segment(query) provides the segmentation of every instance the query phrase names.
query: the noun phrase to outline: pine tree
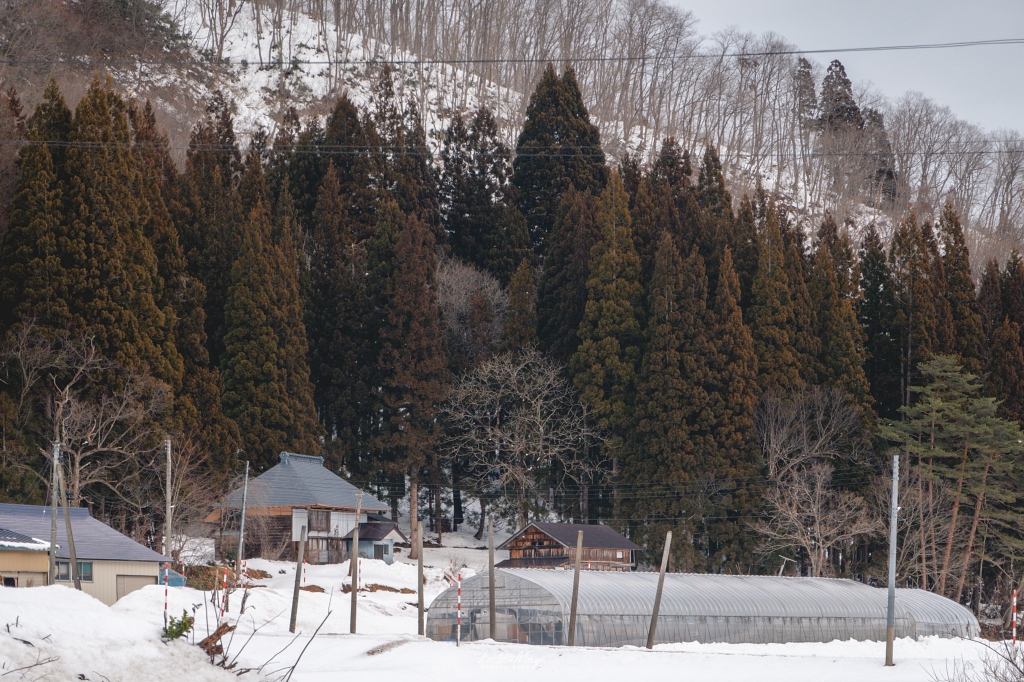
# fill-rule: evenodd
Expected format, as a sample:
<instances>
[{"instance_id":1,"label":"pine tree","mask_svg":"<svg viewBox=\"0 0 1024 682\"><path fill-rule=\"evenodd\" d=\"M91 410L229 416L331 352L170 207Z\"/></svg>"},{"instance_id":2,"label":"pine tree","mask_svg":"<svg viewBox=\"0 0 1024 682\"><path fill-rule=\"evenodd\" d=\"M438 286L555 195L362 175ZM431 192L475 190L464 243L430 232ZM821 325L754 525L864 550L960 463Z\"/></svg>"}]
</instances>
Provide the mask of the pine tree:
<instances>
[{"instance_id":1,"label":"pine tree","mask_svg":"<svg viewBox=\"0 0 1024 682\"><path fill-rule=\"evenodd\" d=\"M916 369L920 363L930 359L935 343L936 313L932 282L934 272L929 250L914 215L912 214L898 225L893 238L889 257L892 289L894 297L895 309L890 327L898 345L900 392L900 404L907 404L910 398L909 388L916 380Z\"/></svg>"},{"instance_id":2,"label":"pine tree","mask_svg":"<svg viewBox=\"0 0 1024 682\"><path fill-rule=\"evenodd\" d=\"M591 251L590 273L587 282L587 303L579 329L580 345L570 362L570 372L584 402L589 405L599 426L612 434L607 449L615 477L626 428L630 423L634 397L636 373L641 351L640 325L642 289L639 282L640 264L633 242L628 205L628 196L617 173L613 173L601 195L595 217L600 236Z\"/></svg>"},{"instance_id":3,"label":"pine tree","mask_svg":"<svg viewBox=\"0 0 1024 682\"><path fill-rule=\"evenodd\" d=\"M544 252L546 243L554 228L560 198L571 186L582 192L600 193L605 184L607 172L598 129L591 123L572 69L567 68L560 79L549 62L530 98L522 131L518 139L514 164L514 181L518 206L527 223L532 247L539 254Z\"/></svg>"},{"instance_id":4,"label":"pine tree","mask_svg":"<svg viewBox=\"0 0 1024 682\"><path fill-rule=\"evenodd\" d=\"M756 541L752 538L745 519L756 507L758 500L758 480L759 454L755 443L754 416L758 391L758 358L750 331L743 321L743 315L738 305L739 283L733 264L731 250L726 246L720 268L719 283L715 298L715 307L713 385L709 393L715 418L714 436L716 458L705 470L710 477L728 479L728 485L711 499L712 511L709 515L718 518L707 523L707 568L715 570L744 571L743 562L751 557Z\"/></svg>"},{"instance_id":5,"label":"pine tree","mask_svg":"<svg viewBox=\"0 0 1024 682\"><path fill-rule=\"evenodd\" d=\"M306 360L305 328L303 323L294 263L286 249L273 244L271 224L266 205L261 202L251 210L242 234L241 248L231 272L232 282L225 310L227 329L224 339L225 351L222 363L224 412L237 423L242 437L242 450L257 471L270 468L282 450L312 453L318 452L316 417Z\"/></svg>"},{"instance_id":6,"label":"pine tree","mask_svg":"<svg viewBox=\"0 0 1024 682\"><path fill-rule=\"evenodd\" d=\"M978 299L980 318L987 342L990 346L995 331L1002 323L1004 316L1001 288L1001 276L998 261L990 259L986 265L982 278Z\"/></svg>"},{"instance_id":7,"label":"pine tree","mask_svg":"<svg viewBox=\"0 0 1024 682\"><path fill-rule=\"evenodd\" d=\"M696 199L701 211L700 228L696 235L696 243L705 262L709 264L708 273L711 286L717 286L717 266L722 257L722 250L731 237L733 230L732 198L726 187L724 176L716 149L710 143L706 148L699 174L696 189Z\"/></svg>"},{"instance_id":8,"label":"pine tree","mask_svg":"<svg viewBox=\"0 0 1024 682\"><path fill-rule=\"evenodd\" d=\"M946 201L940 221L940 233L943 244L943 263L946 280L946 297L949 304L956 340L956 351L965 370L974 373L980 372L984 356L985 338L971 270L969 255L960 221L950 201Z\"/></svg>"},{"instance_id":9,"label":"pine tree","mask_svg":"<svg viewBox=\"0 0 1024 682\"><path fill-rule=\"evenodd\" d=\"M434 275L435 269L434 243L429 227L413 215L408 217L394 247L393 271L388 290L387 326L384 335L380 364L383 372L384 424L380 444L392 469L418 480L422 468L432 462L434 492L439 495L440 462L437 445L441 432L437 412L445 398L447 389L447 365L438 320Z\"/></svg>"},{"instance_id":10,"label":"pine tree","mask_svg":"<svg viewBox=\"0 0 1024 682\"><path fill-rule=\"evenodd\" d=\"M750 326L759 363L759 374L758 383L761 390L776 390L787 391L802 385L799 362L793 347L795 324L786 271L783 242L774 205L769 205L760 237L761 246L758 267L752 286L752 303L750 311Z\"/></svg>"},{"instance_id":11,"label":"pine tree","mask_svg":"<svg viewBox=\"0 0 1024 682\"><path fill-rule=\"evenodd\" d=\"M894 326L897 312L892 275L884 248L875 226L871 224L863 238L859 257L860 285L863 294L857 313L864 340L864 370L878 414L888 418L894 418L902 402L900 388L900 351L899 338Z\"/></svg>"},{"instance_id":12,"label":"pine tree","mask_svg":"<svg viewBox=\"0 0 1024 682\"><path fill-rule=\"evenodd\" d=\"M811 279L811 297L816 316L821 347L818 360L822 383L843 389L864 412L866 416L870 414L871 406L870 388L863 369L864 359L861 350L859 326L850 300L840 295L841 289L827 244L820 244L815 255Z\"/></svg>"},{"instance_id":13,"label":"pine tree","mask_svg":"<svg viewBox=\"0 0 1024 682\"><path fill-rule=\"evenodd\" d=\"M622 478L638 491L656 484L660 490L672 485L673 491L650 497L638 496L630 507L630 518L648 520L638 530L637 537L653 543L666 529L679 526L677 520L691 506L687 488L701 469L705 458L713 451L714 418L707 389L711 382L709 360L714 358L714 346L708 334L707 283L701 256L694 251L684 264L677 251L671 235L663 233L659 242L653 276L647 292L647 316L646 347L638 379L635 419ZM696 562L690 551L676 551L684 566L693 566Z\"/></svg>"},{"instance_id":14,"label":"pine tree","mask_svg":"<svg viewBox=\"0 0 1024 682\"><path fill-rule=\"evenodd\" d=\"M561 363L567 364L580 345L579 330L584 314L587 301L587 282L590 275L591 251L598 239L599 231L595 223L596 201L593 196L570 187L562 199L538 288L538 336L541 349Z\"/></svg>"},{"instance_id":15,"label":"pine tree","mask_svg":"<svg viewBox=\"0 0 1024 682\"><path fill-rule=\"evenodd\" d=\"M847 75L844 67L839 60L833 60L830 64L823 82L820 103L822 124L826 131L857 129L863 128L863 118L854 96L851 82Z\"/></svg>"},{"instance_id":16,"label":"pine tree","mask_svg":"<svg viewBox=\"0 0 1024 682\"><path fill-rule=\"evenodd\" d=\"M537 331L537 289L535 271L528 258L523 258L509 286L509 299L506 318L502 331L501 351L522 350L536 346L538 342Z\"/></svg>"},{"instance_id":17,"label":"pine tree","mask_svg":"<svg viewBox=\"0 0 1024 682\"><path fill-rule=\"evenodd\" d=\"M1000 400L999 413L1003 418L1014 420L1019 423L1024 423L1024 352L1021 347L1019 326L1005 317L1003 323L996 328L993 335L985 382L985 394Z\"/></svg>"}]
</instances>

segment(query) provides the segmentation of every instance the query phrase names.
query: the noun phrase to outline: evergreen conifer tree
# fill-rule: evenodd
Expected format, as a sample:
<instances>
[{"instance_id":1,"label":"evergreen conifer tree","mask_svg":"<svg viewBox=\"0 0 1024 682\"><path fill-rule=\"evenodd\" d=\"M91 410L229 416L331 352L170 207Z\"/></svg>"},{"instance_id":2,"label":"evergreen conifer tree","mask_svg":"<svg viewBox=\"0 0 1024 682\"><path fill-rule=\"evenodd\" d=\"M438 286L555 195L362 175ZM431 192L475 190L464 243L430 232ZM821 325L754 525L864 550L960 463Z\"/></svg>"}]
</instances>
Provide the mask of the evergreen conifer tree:
<instances>
[{"instance_id":1,"label":"evergreen conifer tree","mask_svg":"<svg viewBox=\"0 0 1024 682\"><path fill-rule=\"evenodd\" d=\"M802 385L799 362L793 347L795 324L786 271L785 250L774 205L770 204L765 216L764 226L760 235L760 255L757 272L752 285L752 303L750 311L750 326L758 359L759 373L758 384L762 391L771 389L787 391Z\"/></svg>"},{"instance_id":2,"label":"evergreen conifer tree","mask_svg":"<svg viewBox=\"0 0 1024 682\"><path fill-rule=\"evenodd\" d=\"M863 118L854 96L851 82L847 75L844 67L839 60L833 60L828 67L826 75L823 81L820 102L822 124L826 131L836 130L859 129L863 127Z\"/></svg>"},{"instance_id":3,"label":"evergreen conifer tree","mask_svg":"<svg viewBox=\"0 0 1024 682\"><path fill-rule=\"evenodd\" d=\"M757 220L755 216L754 203L745 195L741 202L734 226L733 233L730 245L734 255L735 268L739 278L740 288L740 297L739 302L741 309L746 310L750 307L753 280L756 273L760 255L760 244L757 227Z\"/></svg>"},{"instance_id":4,"label":"evergreen conifer tree","mask_svg":"<svg viewBox=\"0 0 1024 682\"><path fill-rule=\"evenodd\" d=\"M723 249L730 239L733 232L733 223L732 198L726 187L723 171L716 149L710 143L706 148L700 169L696 189L696 199L701 211L700 228L696 235L696 242L701 254L708 265L709 282L713 287L717 285L717 266L721 261Z\"/></svg>"},{"instance_id":5,"label":"evergreen conifer tree","mask_svg":"<svg viewBox=\"0 0 1024 682\"><path fill-rule=\"evenodd\" d=\"M943 263L946 280L946 297L949 303L956 342L956 351L965 370L974 373L980 372L985 355L985 338L971 270L969 255L960 221L951 203L946 201L940 221L940 233L943 244Z\"/></svg>"},{"instance_id":6,"label":"evergreen conifer tree","mask_svg":"<svg viewBox=\"0 0 1024 682\"><path fill-rule=\"evenodd\" d=\"M927 222L921 226L920 235L930 264L929 283L933 297L934 319L933 352L951 355L956 353L957 344L956 331L953 320L950 302L948 297L947 284L943 260L933 226Z\"/></svg>"},{"instance_id":7,"label":"evergreen conifer tree","mask_svg":"<svg viewBox=\"0 0 1024 682\"><path fill-rule=\"evenodd\" d=\"M568 67L560 79L549 62L530 98L522 131L518 139L514 164L514 181L519 208L526 220L532 246L537 253L543 253L547 241L553 230L560 199L570 185L583 192L600 193L605 183L607 174L598 128L590 122L573 70Z\"/></svg>"},{"instance_id":8,"label":"evergreen conifer tree","mask_svg":"<svg viewBox=\"0 0 1024 682\"><path fill-rule=\"evenodd\" d=\"M523 258L509 286L509 299L506 317L502 331L501 351L522 350L536 346L538 342L537 331L537 289L535 271L528 258Z\"/></svg>"},{"instance_id":9,"label":"evergreen conifer tree","mask_svg":"<svg viewBox=\"0 0 1024 682\"><path fill-rule=\"evenodd\" d=\"M892 288L894 296L895 308L891 328L899 349L900 404L906 405L910 399L909 388L916 380L916 369L920 363L930 359L935 343L936 313L932 282L934 271L929 250L915 217L912 213L898 225L893 238L889 256Z\"/></svg>"},{"instance_id":10,"label":"evergreen conifer tree","mask_svg":"<svg viewBox=\"0 0 1024 682\"><path fill-rule=\"evenodd\" d=\"M978 298L979 312L982 325L988 345L990 345L995 331L1002 323L1004 316L1003 303L1001 289L1001 275L998 262L994 259L990 259L986 265L982 278Z\"/></svg>"},{"instance_id":11,"label":"evergreen conifer tree","mask_svg":"<svg viewBox=\"0 0 1024 682\"><path fill-rule=\"evenodd\" d=\"M1024 260L1015 248L1006 261L1000 283L1004 314L1020 326L1024 327Z\"/></svg>"},{"instance_id":12,"label":"evergreen conifer tree","mask_svg":"<svg viewBox=\"0 0 1024 682\"><path fill-rule=\"evenodd\" d=\"M785 257L786 263L786 271L793 312L793 323L792 328L793 350L800 368L800 376L803 381L811 384L818 383L823 371L819 360L824 340L820 333L819 308L814 304L813 294L808 287L808 270L811 270L805 261L802 245L797 242L802 240L802 236L798 235L788 240Z\"/></svg>"},{"instance_id":13,"label":"evergreen conifer tree","mask_svg":"<svg viewBox=\"0 0 1024 682\"><path fill-rule=\"evenodd\" d=\"M1019 423L1024 422L1024 356L1020 341L1020 327L1005 317L1004 322L995 329L991 346L985 382L985 394L1000 400L999 413L1003 418L1014 420Z\"/></svg>"},{"instance_id":14,"label":"evergreen conifer tree","mask_svg":"<svg viewBox=\"0 0 1024 682\"><path fill-rule=\"evenodd\" d=\"M590 275L591 251L600 234L595 219L597 201L593 196L570 187L564 196L558 210L558 216L551 238L538 289L538 336L541 349L563 364L567 364L580 345L579 331L587 301L587 282Z\"/></svg>"},{"instance_id":15,"label":"evergreen conifer tree","mask_svg":"<svg viewBox=\"0 0 1024 682\"><path fill-rule=\"evenodd\" d=\"M900 395L900 351L899 338L894 326L897 312L892 276L885 250L875 226L871 224L863 238L859 258L860 286L863 293L857 313L864 340L864 369L878 413L888 418L894 418L902 401Z\"/></svg>"}]
</instances>

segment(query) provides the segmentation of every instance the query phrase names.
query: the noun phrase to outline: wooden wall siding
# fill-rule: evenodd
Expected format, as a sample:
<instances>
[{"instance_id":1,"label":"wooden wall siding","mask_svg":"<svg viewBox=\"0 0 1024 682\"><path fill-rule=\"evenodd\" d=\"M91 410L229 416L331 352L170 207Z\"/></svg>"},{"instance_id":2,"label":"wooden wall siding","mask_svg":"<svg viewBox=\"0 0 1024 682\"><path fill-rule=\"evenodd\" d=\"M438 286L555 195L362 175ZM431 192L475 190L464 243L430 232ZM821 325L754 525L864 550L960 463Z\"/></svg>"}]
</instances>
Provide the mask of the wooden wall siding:
<instances>
[{"instance_id":1,"label":"wooden wall siding","mask_svg":"<svg viewBox=\"0 0 1024 682\"><path fill-rule=\"evenodd\" d=\"M565 547L546 534L531 528L515 539L509 549L511 559L527 559L561 557L566 557L571 564L575 561L576 547ZM581 562L592 570L630 570L633 564L632 552L628 550L597 548L584 548Z\"/></svg>"},{"instance_id":2,"label":"wooden wall siding","mask_svg":"<svg viewBox=\"0 0 1024 682\"><path fill-rule=\"evenodd\" d=\"M49 552L43 551L15 550L2 550L0 554L0 573L18 572L22 571L29 572L48 571Z\"/></svg>"}]
</instances>

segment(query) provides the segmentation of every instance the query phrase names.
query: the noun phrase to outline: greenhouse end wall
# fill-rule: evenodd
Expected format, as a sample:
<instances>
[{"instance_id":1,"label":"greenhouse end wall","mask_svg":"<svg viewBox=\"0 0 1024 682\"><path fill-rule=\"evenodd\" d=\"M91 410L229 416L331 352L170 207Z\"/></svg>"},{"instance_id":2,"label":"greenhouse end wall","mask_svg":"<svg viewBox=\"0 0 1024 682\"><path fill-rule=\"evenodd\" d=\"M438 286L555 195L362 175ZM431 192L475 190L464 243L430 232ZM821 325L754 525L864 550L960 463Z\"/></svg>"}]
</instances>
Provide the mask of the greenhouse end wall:
<instances>
[{"instance_id":1,"label":"greenhouse end wall","mask_svg":"<svg viewBox=\"0 0 1024 682\"><path fill-rule=\"evenodd\" d=\"M682 574L668 574L666 578L655 642L660 643L685 642L774 643L844 640L884 640L886 623L886 591L847 580ZM495 571L496 640L503 642L556 645L566 645L573 572L532 569L500 569ZM575 644L582 646L646 645L657 580L656 573L620 573L582 572ZM897 590L896 637L972 637L978 635L978 623L969 610L943 597L919 590ZM489 639L490 624L488 576L479 575L462 582L462 641ZM426 636L439 641L454 640L458 615L455 587L436 597L428 613Z\"/></svg>"}]
</instances>

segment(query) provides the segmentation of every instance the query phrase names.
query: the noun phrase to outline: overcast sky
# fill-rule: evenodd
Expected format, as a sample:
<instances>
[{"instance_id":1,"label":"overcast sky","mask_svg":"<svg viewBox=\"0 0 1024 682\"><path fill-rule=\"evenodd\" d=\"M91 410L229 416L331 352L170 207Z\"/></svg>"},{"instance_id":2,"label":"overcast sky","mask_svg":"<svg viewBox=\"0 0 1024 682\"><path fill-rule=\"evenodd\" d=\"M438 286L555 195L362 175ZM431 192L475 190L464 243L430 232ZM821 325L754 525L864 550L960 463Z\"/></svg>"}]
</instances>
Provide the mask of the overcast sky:
<instances>
[{"instance_id":1,"label":"overcast sky","mask_svg":"<svg viewBox=\"0 0 1024 682\"><path fill-rule=\"evenodd\" d=\"M1024 38L1024 0L666 0L690 12L699 20L698 32L709 35L729 27L759 33L774 31L802 49L814 49L1015 38ZM950 107L959 117L989 129L1012 128L1024 132L1024 45L909 51L812 55L814 60L824 64L838 57L855 83L869 81L887 97L896 97L909 90L919 91L935 101Z\"/></svg>"}]
</instances>

